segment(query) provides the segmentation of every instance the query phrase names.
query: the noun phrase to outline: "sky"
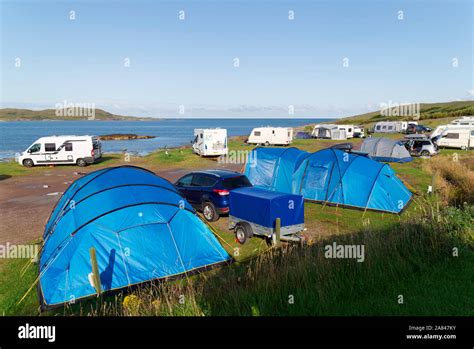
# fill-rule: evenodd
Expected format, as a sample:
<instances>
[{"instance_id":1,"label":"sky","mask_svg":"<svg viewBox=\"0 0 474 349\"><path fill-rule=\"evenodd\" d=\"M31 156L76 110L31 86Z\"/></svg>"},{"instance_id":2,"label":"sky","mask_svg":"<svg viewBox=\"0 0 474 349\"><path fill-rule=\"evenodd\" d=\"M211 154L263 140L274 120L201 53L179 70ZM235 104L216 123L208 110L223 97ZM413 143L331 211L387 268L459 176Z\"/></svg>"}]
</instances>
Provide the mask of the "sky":
<instances>
[{"instance_id":1,"label":"sky","mask_svg":"<svg viewBox=\"0 0 474 349\"><path fill-rule=\"evenodd\" d=\"M54 108L58 104L92 105L122 115L169 117L335 118L380 109L380 104L397 103L442 102L460 100L472 100L474 95L473 56L473 2L469 0L423 1L418 0L312 1L224 1L0 1L0 106L36 109Z\"/></svg>"}]
</instances>

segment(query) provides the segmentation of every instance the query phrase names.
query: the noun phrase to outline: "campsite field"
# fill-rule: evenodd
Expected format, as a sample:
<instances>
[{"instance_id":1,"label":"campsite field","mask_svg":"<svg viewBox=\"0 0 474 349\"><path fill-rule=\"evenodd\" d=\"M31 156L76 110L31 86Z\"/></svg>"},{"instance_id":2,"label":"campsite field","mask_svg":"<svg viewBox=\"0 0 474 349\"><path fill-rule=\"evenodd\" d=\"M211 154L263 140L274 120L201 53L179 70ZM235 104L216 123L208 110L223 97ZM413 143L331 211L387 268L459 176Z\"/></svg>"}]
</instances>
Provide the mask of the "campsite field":
<instances>
[{"instance_id":1,"label":"campsite field","mask_svg":"<svg viewBox=\"0 0 474 349\"><path fill-rule=\"evenodd\" d=\"M474 152L444 150L432 159L417 158L411 163L391 165L399 176L415 194L413 202L401 216L331 207L312 203L305 203L306 246L284 245L279 249L269 248L263 240L254 237L244 246L239 246L227 228L227 217L212 224L224 248L233 255L237 263L167 284L148 286L128 296L109 297L99 302L94 300L45 314L143 315L474 315L474 272L473 193L472 177L474 162ZM189 148L156 151L148 156L126 159L123 154L107 155L102 162L83 169L64 166L27 169L15 163L0 163L0 209L3 223L0 229L0 243L30 243L39 241L46 221L59 195L82 173L105 167L130 164L147 168L172 181L192 169L227 168L239 171L243 164L225 164L193 155ZM38 315L38 301L34 285L38 268L25 259L0 260L0 315ZM331 260L324 258L324 245L335 243L363 244L368 252L363 264L352 260ZM314 152L338 141L310 140L295 140L293 146ZM229 143L231 151L252 150L239 137ZM434 185L435 193L427 196L428 185ZM188 302L178 303L179 295L185 295ZM466 184L464 191L453 190ZM360 145L360 140L354 140L355 146ZM444 172L442 166L450 167Z\"/></svg>"}]
</instances>

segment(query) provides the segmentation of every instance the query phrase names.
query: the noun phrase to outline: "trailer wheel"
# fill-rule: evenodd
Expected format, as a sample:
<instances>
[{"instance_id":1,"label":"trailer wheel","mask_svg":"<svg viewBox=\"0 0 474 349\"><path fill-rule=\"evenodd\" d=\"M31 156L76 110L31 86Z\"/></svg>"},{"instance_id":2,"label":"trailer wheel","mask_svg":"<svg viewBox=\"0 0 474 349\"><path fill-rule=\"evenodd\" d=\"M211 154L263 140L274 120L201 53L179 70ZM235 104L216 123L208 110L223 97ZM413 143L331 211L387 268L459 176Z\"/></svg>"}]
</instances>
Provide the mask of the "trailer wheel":
<instances>
[{"instance_id":1,"label":"trailer wheel","mask_svg":"<svg viewBox=\"0 0 474 349\"><path fill-rule=\"evenodd\" d=\"M214 222L218 220L219 218L219 216L215 207L211 202L204 202L202 208L203 215L206 220L210 222Z\"/></svg>"},{"instance_id":2,"label":"trailer wheel","mask_svg":"<svg viewBox=\"0 0 474 349\"><path fill-rule=\"evenodd\" d=\"M245 244L248 239L253 235L251 226L248 223L244 222L240 222L236 224L234 232L235 232L236 239L239 244Z\"/></svg>"},{"instance_id":3,"label":"trailer wheel","mask_svg":"<svg viewBox=\"0 0 474 349\"><path fill-rule=\"evenodd\" d=\"M267 140L264 145L265 145L265 147L271 146L270 145L270 144Z\"/></svg>"},{"instance_id":4,"label":"trailer wheel","mask_svg":"<svg viewBox=\"0 0 474 349\"><path fill-rule=\"evenodd\" d=\"M87 162L84 159L80 158L76 161L77 166L82 167L83 167L87 166Z\"/></svg>"},{"instance_id":5,"label":"trailer wheel","mask_svg":"<svg viewBox=\"0 0 474 349\"><path fill-rule=\"evenodd\" d=\"M22 163L23 165L24 166L30 168L34 166L34 162L30 159L24 159Z\"/></svg>"}]
</instances>

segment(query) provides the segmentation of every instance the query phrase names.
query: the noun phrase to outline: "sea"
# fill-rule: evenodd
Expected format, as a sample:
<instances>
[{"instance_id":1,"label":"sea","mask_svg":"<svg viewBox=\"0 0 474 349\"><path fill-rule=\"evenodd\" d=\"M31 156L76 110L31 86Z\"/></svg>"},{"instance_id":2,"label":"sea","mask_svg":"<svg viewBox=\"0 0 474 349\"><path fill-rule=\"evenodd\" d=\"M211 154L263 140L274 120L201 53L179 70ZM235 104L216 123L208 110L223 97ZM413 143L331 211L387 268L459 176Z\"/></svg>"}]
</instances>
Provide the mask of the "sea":
<instances>
[{"instance_id":1,"label":"sea","mask_svg":"<svg viewBox=\"0 0 474 349\"><path fill-rule=\"evenodd\" d=\"M229 136L248 136L253 128L265 126L284 127L294 127L314 123L326 122L333 119L247 119L243 118L237 119L214 119L162 119L154 121L98 121L94 120L72 121L16 121L0 122L0 160L4 161L11 158L24 151L40 137L56 135L102 135L118 133L127 133L141 135L157 136L156 138L140 140L110 141L102 141L102 150L107 153L115 153L125 151L134 153L143 156L157 149L177 147L190 144L193 139L194 128L226 128Z\"/></svg>"}]
</instances>

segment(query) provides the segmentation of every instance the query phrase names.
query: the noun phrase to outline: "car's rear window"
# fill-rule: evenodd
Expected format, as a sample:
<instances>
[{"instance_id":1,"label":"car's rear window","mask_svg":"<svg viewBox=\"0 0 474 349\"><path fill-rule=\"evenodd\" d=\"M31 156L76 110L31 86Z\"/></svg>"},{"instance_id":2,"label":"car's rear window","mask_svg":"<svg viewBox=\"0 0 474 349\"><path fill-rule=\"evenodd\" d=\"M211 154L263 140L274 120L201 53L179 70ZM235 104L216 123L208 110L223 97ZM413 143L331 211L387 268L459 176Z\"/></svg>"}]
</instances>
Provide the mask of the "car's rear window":
<instances>
[{"instance_id":1,"label":"car's rear window","mask_svg":"<svg viewBox=\"0 0 474 349\"><path fill-rule=\"evenodd\" d=\"M239 177L235 177L224 179L222 182L223 187L230 190L230 189L234 189L242 187L248 187L252 186L250 182L246 176L237 176Z\"/></svg>"}]
</instances>

